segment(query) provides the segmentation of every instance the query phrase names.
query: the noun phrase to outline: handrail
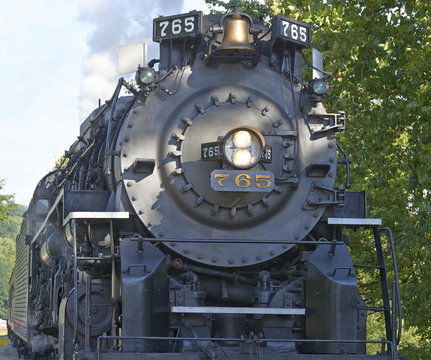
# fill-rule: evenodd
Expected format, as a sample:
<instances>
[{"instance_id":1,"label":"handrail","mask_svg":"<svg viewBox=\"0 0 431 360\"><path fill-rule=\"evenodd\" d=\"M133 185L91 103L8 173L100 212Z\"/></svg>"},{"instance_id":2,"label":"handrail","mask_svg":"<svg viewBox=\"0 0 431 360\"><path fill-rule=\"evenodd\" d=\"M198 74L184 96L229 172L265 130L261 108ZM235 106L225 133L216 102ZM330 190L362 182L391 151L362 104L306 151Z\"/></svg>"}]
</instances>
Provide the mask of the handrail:
<instances>
[{"instance_id":1,"label":"handrail","mask_svg":"<svg viewBox=\"0 0 431 360\"><path fill-rule=\"evenodd\" d=\"M167 243L171 242L184 243L210 243L218 244L222 243L233 244L275 244L298 245L325 245L329 246L338 245L347 245L342 241L316 241L294 240L272 240L264 239L266 240L252 239L194 239L172 238L152 238L140 236L129 236L129 234L120 234L120 238L138 242L143 241L148 242Z\"/></svg>"},{"instance_id":2,"label":"handrail","mask_svg":"<svg viewBox=\"0 0 431 360\"><path fill-rule=\"evenodd\" d=\"M398 308L398 329L396 339L396 345L398 345L400 341L402 329L402 312L401 301L399 281L395 251L393 237L391 229L388 227L383 228L379 229L379 232L386 231L388 232L389 242L390 240L391 250L393 263L395 282L394 280L395 286L396 297Z\"/></svg>"},{"instance_id":3,"label":"handrail","mask_svg":"<svg viewBox=\"0 0 431 360\"><path fill-rule=\"evenodd\" d=\"M357 268L376 269L380 271L383 301L384 305L383 308L370 308L364 307L364 310L379 311L385 312L386 334L387 336L395 346L394 351L396 351L396 346L400 343L402 328L402 312L399 279L395 253L395 249L393 237L391 229L389 227L379 228L380 223L375 222L367 225L373 229L376 250L379 264L378 266L354 264L353 266ZM393 282L392 293L392 308L389 303L389 292L388 288L386 266L384 258L383 249L381 245L381 233L385 231L388 233L388 237L390 242L395 281ZM343 222L342 219L328 219L328 224L348 226L351 225L349 221ZM397 310L398 312L398 326L396 326L397 318ZM366 225L358 223L359 227Z\"/></svg>"},{"instance_id":4,"label":"handrail","mask_svg":"<svg viewBox=\"0 0 431 360\"><path fill-rule=\"evenodd\" d=\"M365 344L369 343L374 344L387 344L389 345L391 360L395 360L395 348L392 342L384 339L380 340L358 340L354 339L350 340L314 339L291 339L293 338L283 339L265 338L258 336L251 338L243 336L239 338L194 337L181 337L171 336L167 337L147 336L107 336L105 334L97 337L97 360L100 360L101 349L101 340L117 339L120 340L166 340L200 341L212 342L217 341L228 341L242 343L240 342L251 343L256 343L257 346L265 342L273 342L316 343L352 344Z\"/></svg>"}]
</instances>

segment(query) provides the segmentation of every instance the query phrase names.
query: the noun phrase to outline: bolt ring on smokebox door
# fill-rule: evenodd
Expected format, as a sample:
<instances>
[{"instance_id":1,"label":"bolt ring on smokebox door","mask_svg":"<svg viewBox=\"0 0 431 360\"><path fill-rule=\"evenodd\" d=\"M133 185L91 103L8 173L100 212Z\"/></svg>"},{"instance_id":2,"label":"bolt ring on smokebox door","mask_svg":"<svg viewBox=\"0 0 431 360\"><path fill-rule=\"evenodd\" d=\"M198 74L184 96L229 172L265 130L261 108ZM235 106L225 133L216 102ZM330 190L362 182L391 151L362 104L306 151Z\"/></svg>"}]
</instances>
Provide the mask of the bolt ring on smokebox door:
<instances>
[{"instance_id":1,"label":"bolt ring on smokebox door","mask_svg":"<svg viewBox=\"0 0 431 360\"><path fill-rule=\"evenodd\" d=\"M200 144L213 141L233 129L229 119L223 120L226 114L235 119L242 117L247 118L247 124L262 132L266 139L281 150L281 158L274 158L270 168L278 175L290 157L285 154L289 151L282 147L287 137L267 134L285 134L295 132L295 121L287 116L274 101L253 89L237 86L224 87L196 92L188 86L188 82L193 82L193 77L205 76L199 72L207 69L195 66L191 75L188 68L184 73L181 88L184 95L181 102L173 104L170 112L164 111L167 120L152 124L153 132L143 125L149 121L146 113L137 106L129 115L127 122L134 126L126 126L124 136L129 140L123 143L121 160L124 180L128 185L125 189L137 214L156 238L225 239L264 239L270 232L274 239L301 240L317 222L324 210L324 205L310 211L293 204L304 204L312 182L305 175L306 160L299 144L296 149L298 158L295 175L300 179L295 188L277 184L277 191L250 195L251 200L236 207L232 218L232 206L227 206L217 199L224 196L213 191L210 187L209 175L218 163L201 161ZM291 247L272 244L251 246L236 244L220 247L215 244L203 244L198 247L188 244L166 243L168 247L183 256L209 265L230 267L250 265L266 261L281 254ZM328 139L318 139L310 142L308 129L304 123L298 122L298 139L289 137L289 141L313 147L316 160L327 161L328 149L332 149L335 157L335 146L328 148ZM138 157L155 158L154 172L142 178L133 171L133 149ZM162 97L150 97L146 103L156 109L165 107ZM152 137L152 133L162 133L158 147ZM334 179L329 177L324 179L326 186L333 186ZM248 205L252 204L253 216L249 216ZM211 76L205 85L211 87ZM145 209L146 204L151 204L151 209ZM283 125L274 126L277 121ZM272 73L268 75L270 82ZM231 77L237 77L234 72ZM267 226L261 226L266 221Z\"/></svg>"}]
</instances>

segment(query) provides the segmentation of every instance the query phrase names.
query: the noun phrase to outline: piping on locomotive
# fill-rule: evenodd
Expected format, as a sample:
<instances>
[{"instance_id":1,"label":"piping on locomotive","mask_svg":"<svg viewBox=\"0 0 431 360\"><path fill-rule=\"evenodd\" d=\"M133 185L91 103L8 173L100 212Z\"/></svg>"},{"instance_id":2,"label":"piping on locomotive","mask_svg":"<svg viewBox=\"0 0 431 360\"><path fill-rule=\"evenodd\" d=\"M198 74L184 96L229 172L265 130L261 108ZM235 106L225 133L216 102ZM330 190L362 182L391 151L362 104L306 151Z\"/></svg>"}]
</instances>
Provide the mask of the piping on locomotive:
<instances>
[{"instance_id":1,"label":"piping on locomotive","mask_svg":"<svg viewBox=\"0 0 431 360\"><path fill-rule=\"evenodd\" d=\"M11 279L9 329L14 343L24 356L66 360L149 359L403 359L396 350L402 328L398 280L394 281L391 303L380 236L381 219L366 219L365 192L349 192L350 160L334 136L345 129L345 112L328 113L321 104L328 90L328 73L323 70L321 53L314 51L311 65L302 52L311 45L310 25L277 14L270 28L236 10L226 14L204 16L198 11L154 19L153 40L160 44L160 58L139 66L136 74L137 90L121 78L112 98L92 113L81 126L80 136L66 154L62 165L39 181L17 240L17 262ZM384 308L380 309L364 302L358 293L356 273L360 268L352 264L343 228L368 227L374 232ZM385 332L380 356L366 355L366 312L378 310L384 312ZM344 183L336 187L337 166L346 166ZM312 67L313 79L303 79L303 66ZM118 96L123 85L132 95Z\"/></svg>"}]
</instances>

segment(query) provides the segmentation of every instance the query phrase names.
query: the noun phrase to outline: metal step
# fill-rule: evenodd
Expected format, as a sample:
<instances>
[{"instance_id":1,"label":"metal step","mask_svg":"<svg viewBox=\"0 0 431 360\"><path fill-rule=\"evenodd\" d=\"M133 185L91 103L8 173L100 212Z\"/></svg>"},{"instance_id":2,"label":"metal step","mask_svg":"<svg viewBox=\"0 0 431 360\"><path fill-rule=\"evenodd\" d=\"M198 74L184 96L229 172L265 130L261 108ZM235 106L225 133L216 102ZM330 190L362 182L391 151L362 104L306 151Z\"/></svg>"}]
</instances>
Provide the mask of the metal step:
<instances>
[{"instance_id":1,"label":"metal step","mask_svg":"<svg viewBox=\"0 0 431 360\"><path fill-rule=\"evenodd\" d=\"M382 219L374 218L328 218L328 225L333 225L354 226L362 226L366 227L371 226L380 226L382 223Z\"/></svg>"},{"instance_id":2,"label":"metal step","mask_svg":"<svg viewBox=\"0 0 431 360\"><path fill-rule=\"evenodd\" d=\"M228 307L206 306L171 306L171 313L200 313L204 314L208 313L219 314L252 314L275 315L306 315L306 308L266 308L244 307Z\"/></svg>"}]
</instances>

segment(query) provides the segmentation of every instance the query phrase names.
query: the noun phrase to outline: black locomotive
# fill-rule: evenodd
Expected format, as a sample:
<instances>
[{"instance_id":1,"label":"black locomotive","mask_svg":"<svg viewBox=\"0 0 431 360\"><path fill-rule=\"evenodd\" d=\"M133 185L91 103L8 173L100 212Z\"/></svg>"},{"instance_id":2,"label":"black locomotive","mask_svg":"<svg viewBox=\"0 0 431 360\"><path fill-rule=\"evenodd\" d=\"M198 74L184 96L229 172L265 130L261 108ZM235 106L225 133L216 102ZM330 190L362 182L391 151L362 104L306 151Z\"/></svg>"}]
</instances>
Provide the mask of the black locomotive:
<instances>
[{"instance_id":1,"label":"black locomotive","mask_svg":"<svg viewBox=\"0 0 431 360\"><path fill-rule=\"evenodd\" d=\"M269 28L236 9L228 14L203 16L201 11L154 19L153 40L160 43L160 58L138 67L135 89L121 78L112 98L92 113L81 126L80 135L57 168L39 181L17 240L17 260L10 284L9 331L19 353L31 358L71 360L158 359L401 359L396 350L400 335L401 314L397 281L390 301L385 263L380 238L380 219L366 219L364 193L349 192L349 158L335 138L335 133L346 129L344 112L328 113L321 104L329 88L320 53L314 50L311 65L302 52L311 45L310 25L277 15ZM344 227L368 227L374 231L383 302L381 310L365 304L358 293L357 279L343 231ZM366 316L369 311L384 311L386 332L380 355L366 355ZM346 167L345 177L336 184L337 166ZM312 69L313 79L303 80L303 67ZM122 87L126 87L131 96L119 96Z\"/></svg>"}]
</instances>

